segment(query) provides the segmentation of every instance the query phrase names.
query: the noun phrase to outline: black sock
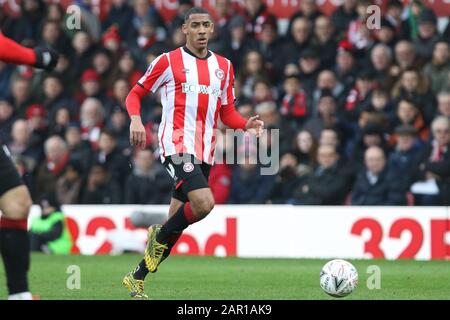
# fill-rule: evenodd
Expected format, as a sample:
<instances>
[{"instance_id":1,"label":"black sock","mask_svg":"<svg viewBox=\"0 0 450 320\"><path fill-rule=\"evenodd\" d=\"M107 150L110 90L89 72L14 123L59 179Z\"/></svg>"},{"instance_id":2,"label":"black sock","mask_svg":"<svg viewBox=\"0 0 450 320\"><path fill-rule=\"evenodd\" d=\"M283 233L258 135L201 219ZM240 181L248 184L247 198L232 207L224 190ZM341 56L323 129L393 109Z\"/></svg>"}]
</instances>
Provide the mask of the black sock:
<instances>
[{"instance_id":1,"label":"black sock","mask_svg":"<svg viewBox=\"0 0 450 320\"><path fill-rule=\"evenodd\" d=\"M160 243L167 244L172 236L181 234L191 223L187 219L185 215L184 210L185 204L179 208L179 209L162 227L156 237L156 240Z\"/></svg>"},{"instance_id":2,"label":"black sock","mask_svg":"<svg viewBox=\"0 0 450 320\"><path fill-rule=\"evenodd\" d=\"M144 280L147 275L149 272L149 271L146 266L145 260L143 258L136 268L133 272L133 277L138 280Z\"/></svg>"},{"instance_id":3,"label":"black sock","mask_svg":"<svg viewBox=\"0 0 450 320\"><path fill-rule=\"evenodd\" d=\"M29 239L27 230L8 228L0 228L0 250L3 260L5 271L7 278L7 283L9 294L21 293L29 291L28 287L27 274L30 263L30 255L29 257L30 248Z\"/></svg>"}]
</instances>

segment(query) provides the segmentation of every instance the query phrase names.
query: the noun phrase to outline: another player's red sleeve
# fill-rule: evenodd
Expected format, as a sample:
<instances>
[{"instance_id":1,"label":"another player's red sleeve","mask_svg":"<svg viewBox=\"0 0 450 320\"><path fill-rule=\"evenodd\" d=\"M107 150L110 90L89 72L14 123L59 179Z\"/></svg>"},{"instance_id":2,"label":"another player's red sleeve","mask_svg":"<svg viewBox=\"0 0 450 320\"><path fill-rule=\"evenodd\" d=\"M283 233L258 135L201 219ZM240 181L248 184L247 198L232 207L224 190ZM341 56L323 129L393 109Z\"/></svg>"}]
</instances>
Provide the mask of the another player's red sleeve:
<instances>
[{"instance_id":1,"label":"another player's red sleeve","mask_svg":"<svg viewBox=\"0 0 450 320\"><path fill-rule=\"evenodd\" d=\"M0 60L8 63L21 64L31 65L35 65L36 61L36 55L33 49L28 48L24 47L12 40L6 37L0 32Z\"/></svg>"},{"instance_id":2,"label":"another player's red sleeve","mask_svg":"<svg viewBox=\"0 0 450 320\"><path fill-rule=\"evenodd\" d=\"M136 115L140 116L141 100L144 96L145 97L148 92L143 86L138 83L132 89L129 93L127 97L125 102L126 106L126 108L130 117Z\"/></svg>"},{"instance_id":3,"label":"another player's red sleeve","mask_svg":"<svg viewBox=\"0 0 450 320\"><path fill-rule=\"evenodd\" d=\"M220 118L224 124L233 129L240 129L245 130L247 122L247 118L246 120L235 108L234 103L226 105L225 106L224 104L220 110Z\"/></svg>"}]
</instances>

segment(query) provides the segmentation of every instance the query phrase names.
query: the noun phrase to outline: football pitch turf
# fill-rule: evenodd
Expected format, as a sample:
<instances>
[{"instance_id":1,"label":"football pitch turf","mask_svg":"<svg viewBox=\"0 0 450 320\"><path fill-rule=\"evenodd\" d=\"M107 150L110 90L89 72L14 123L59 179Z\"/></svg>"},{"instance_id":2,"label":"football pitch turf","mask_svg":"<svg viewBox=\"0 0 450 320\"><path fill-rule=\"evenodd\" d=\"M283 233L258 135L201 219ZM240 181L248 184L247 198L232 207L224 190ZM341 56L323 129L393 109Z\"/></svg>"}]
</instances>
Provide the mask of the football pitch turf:
<instances>
[{"instance_id":1,"label":"football pitch turf","mask_svg":"<svg viewBox=\"0 0 450 320\"><path fill-rule=\"evenodd\" d=\"M324 294L319 285L319 273L326 260L291 259L255 259L175 256L164 262L157 273L148 275L146 282L146 291L151 299L214 299L221 300L234 299L238 300L263 299L277 300L294 299L336 299ZM33 254L30 278L31 291L44 299L129 299L127 291L121 284L122 277L139 262L141 256L132 254L116 256L52 256L40 254ZM350 260L359 271L359 287L345 299L450 299L450 261L421 261ZM372 265L377 265L381 272L381 289L369 290L366 283L372 273L367 273L367 268ZM67 289L67 283L73 283L72 279L74 275L69 267L73 265L78 266L80 271L80 289ZM0 264L0 299L6 299L6 292L3 265Z\"/></svg>"}]
</instances>

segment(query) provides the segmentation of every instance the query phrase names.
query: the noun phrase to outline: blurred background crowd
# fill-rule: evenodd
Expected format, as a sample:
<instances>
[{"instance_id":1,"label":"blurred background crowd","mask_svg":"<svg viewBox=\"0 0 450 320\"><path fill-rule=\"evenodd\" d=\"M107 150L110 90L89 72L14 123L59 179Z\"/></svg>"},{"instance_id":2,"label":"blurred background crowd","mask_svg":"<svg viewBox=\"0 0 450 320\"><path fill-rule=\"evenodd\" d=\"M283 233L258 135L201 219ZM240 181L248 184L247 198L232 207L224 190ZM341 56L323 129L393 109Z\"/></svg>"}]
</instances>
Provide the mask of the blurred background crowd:
<instances>
[{"instance_id":1,"label":"blurred background crowd","mask_svg":"<svg viewBox=\"0 0 450 320\"><path fill-rule=\"evenodd\" d=\"M285 33L261 0L244 0L240 6L230 4L230 0L217 0L214 15L216 29L209 49L232 60L236 72L235 88L237 110L245 116L259 114L268 129L280 129L280 169L276 175L261 175L259 165L248 163L234 165L218 164L211 169L210 183L217 203L249 204L260 203L286 203L305 205L450 205L450 24L438 26L436 14L417 0L405 5L395 0L389 2L378 27L373 28L367 23L369 0L346 0L330 15L322 14L313 0L300 0L299 11L290 17ZM185 39L181 31L184 13L194 5L190 0L179 0L176 17L166 22L149 0L114 0L104 19L99 19L89 6L90 1L79 1L82 18L81 29L67 29L68 16L60 5L39 0L22 0L20 16L13 17L0 10L0 28L4 34L27 46L44 45L52 47L62 54L56 70L50 74L24 66L12 66L0 62L0 140L7 145L23 178L35 200L48 193L54 193L61 204L161 204L170 202L172 180L160 164L156 135L161 115L159 95L149 95L143 102L142 115L147 131L147 149L134 151L128 143L129 120L125 108L125 99L130 89L143 74L150 62L162 53L184 45ZM227 149L219 144L218 157Z\"/></svg>"}]
</instances>

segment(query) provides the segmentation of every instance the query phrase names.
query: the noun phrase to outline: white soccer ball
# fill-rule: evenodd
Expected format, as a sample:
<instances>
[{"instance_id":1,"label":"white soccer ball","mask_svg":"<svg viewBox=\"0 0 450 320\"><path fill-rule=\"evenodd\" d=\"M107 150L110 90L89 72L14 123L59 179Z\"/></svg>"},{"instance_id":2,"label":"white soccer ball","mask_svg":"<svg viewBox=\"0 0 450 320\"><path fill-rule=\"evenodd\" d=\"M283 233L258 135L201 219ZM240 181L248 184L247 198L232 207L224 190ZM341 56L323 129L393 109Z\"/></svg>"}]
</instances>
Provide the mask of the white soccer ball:
<instances>
[{"instance_id":1,"label":"white soccer ball","mask_svg":"<svg viewBox=\"0 0 450 320\"><path fill-rule=\"evenodd\" d=\"M320 285L323 290L328 294L334 297L344 297L348 295L355 290L358 284L358 273L356 269L352 264L344 260L336 259L328 262L324 265L320 274Z\"/></svg>"}]
</instances>

